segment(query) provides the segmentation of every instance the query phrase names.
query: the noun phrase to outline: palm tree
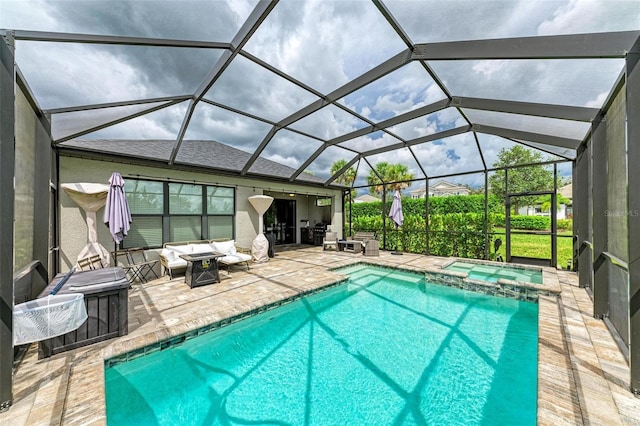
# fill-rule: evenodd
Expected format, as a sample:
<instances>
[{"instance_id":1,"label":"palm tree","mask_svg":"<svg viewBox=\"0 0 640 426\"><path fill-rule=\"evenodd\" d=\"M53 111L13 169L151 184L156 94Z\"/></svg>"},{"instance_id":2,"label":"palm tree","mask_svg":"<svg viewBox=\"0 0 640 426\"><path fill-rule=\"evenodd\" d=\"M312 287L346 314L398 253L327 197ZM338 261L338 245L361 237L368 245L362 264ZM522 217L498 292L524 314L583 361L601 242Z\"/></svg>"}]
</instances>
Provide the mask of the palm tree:
<instances>
[{"instance_id":1,"label":"palm tree","mask_svg":"<svg viewBox=\"0 0 640 426\"><path fill-rule=\"evenodd\" d=\"M541 210L544 212L549 212L551 209L551 198L548 194L537 199L537 201L541 206ZM570 205L571 200L558 193L556 195L556 209L559 209L561 204Z\"/></svg>"},{"instance_id":2,"label":"palm tree","mask_svg":"<svg viewBox=\"0 0 640 426\"><path fill-rule=\"evenodd\" d=\"M395 191L404 189L410 186L409 181L414 179L415 175L409 172L408 167L403 164L393 164L385 162L380 162L376 164L375 169L370 171L367 177L367 182L370 186L369 191L372 195L376 195L381 196L385 185L382 184L386 183L387 195ZM382 177L382 183L380 180Z\"/></svg>"},{"instance_id":3,"label":"palm tree","mask_svg":"<svg viewBox=\"0 0 640 426\"><path fill-rule=\"evenodd\" d=\"M349 187L352 187L356 177L356 172L355 168L351 167L346 170L346 171L336 178L335 182ZM346 166L347 162L344 158L336 161L331 165L330 172L332 176L334 175ZM355 190L351 190L352 199L355 196Z\"/></svg>"}]
</instances>

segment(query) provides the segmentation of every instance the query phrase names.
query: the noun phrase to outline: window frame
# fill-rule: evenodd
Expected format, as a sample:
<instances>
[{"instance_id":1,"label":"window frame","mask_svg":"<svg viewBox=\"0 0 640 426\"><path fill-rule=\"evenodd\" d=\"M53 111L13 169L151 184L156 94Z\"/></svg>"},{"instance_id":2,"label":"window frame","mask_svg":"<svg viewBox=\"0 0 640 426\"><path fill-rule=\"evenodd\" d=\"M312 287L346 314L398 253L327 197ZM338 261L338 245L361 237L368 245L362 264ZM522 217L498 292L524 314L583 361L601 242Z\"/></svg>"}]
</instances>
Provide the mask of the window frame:
<instances>
[{"instance_id":1,"label":"window frame","mask_svg":"<svg viewBox=\"0 0 640 426\"><path fill-rule=\"evenodd\" d=\"M211 239L209 229L210 218L217 217L231 218L232 235L228 238L235 239L236 234L237 196L237 190L235 186L229 185L214 185L196 182L186 182L171 180L162 180L135 178L127 178L131 180L149 182L160 182L162 185L162 213L142 213L140 214L131 212L132 220L135 224L136 218L161 218L161 233L162 243L158 246L141 246L146 249L161 248L164 243L172 242L171 235L172 232L171 223L171 217L200 217L200 239L204 240ZM170 200L170 184L181 184L201 187L201 209L200 214L188 213L170 213L171 209ZM229 214L213 213L208 213L208 194L209 188L223 188L231 190L232 202L232 210ZM121 245L123 248L142 247L139 245L133 244L127 244L126 236ZM126 193L129 202L130 194Z\"/></svg>"}]
</instances>

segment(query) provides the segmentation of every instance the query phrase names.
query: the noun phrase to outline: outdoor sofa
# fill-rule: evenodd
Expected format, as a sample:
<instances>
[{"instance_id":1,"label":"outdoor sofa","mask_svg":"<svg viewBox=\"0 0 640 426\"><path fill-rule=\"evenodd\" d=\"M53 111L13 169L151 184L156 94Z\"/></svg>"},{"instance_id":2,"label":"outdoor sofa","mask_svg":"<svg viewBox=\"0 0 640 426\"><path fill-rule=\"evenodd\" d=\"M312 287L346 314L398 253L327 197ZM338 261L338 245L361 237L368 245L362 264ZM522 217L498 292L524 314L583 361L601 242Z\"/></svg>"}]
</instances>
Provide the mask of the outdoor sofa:
<instances>
[{"instance_id":1,"label":"outdoor sofa","mask_svg":"<svg viewBox=\"0 0 640 426\"><path fill-rule=\"evenodd\" d=\"M376 240L374 232L356 232L353 237L348 237L346 243L351 246L354 252L358 253L362 252L364 256L379 256L379 244L378 240ZM354 247L354 243L356 246Z\"/></svg>"},{"instance_id":2,"label":"outdoor sofa","mask_svg":"<svg viewBox=\"0 0 640 426\"><path fill-rule=\"evenodd\" d=\"M161 251L159 255L160 261L163 268L163 274L168 272L171 280L176 271L186 270L187 265L187 261L181 258L179 255L188 254L212 252L213 251L225 254L225 256L217 259L218 263L226 265L228 270L231 265L241 264L245 263L248 270L252 257L247 249L236 247L234 240L199 240L197 241L175 242L164 243Z\"/></svg>"}]
</instances>

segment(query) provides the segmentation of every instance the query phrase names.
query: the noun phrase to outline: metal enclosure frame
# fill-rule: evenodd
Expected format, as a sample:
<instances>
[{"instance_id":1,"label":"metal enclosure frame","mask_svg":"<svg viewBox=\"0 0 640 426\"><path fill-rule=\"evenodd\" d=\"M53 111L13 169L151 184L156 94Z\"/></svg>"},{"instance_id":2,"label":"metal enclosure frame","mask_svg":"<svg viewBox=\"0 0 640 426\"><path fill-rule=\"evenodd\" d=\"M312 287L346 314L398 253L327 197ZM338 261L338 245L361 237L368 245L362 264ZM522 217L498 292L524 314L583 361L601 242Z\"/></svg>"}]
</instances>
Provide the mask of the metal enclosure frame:
<instances>
[{"instance_id":1,"label":"metal enclosure frame","mask_svg":"<svg viewBox=\"0 0 640 426\"><path fill-rule=\"evenodd\" d=\"M593 291L593 265L592 204L591 200L592 182L592 158L591 151L593 144L589 141L579 149L574 168L574 179L572 188L573 192L574 206L574 236L578 236L574 241L574 256L577 260L577 269L579 276L579 283L580 287L586 287Z\"/></svg>"},{"instance_id":2,"label":"metal enclosure frame","mask_svg":"<svg viewBox=\"0 0 640 426\"><path fill-rule=\"evenodd\" d=\"M49 178L51 174L50 148L76 155L98 158L110 155L59 145L63 142L182 101L190 101L173 149L165 167L174 165L197 102L204 102L270 124L271 128L242 168L233 172L212 168L206 171L232 174L238 177L268 178L249 171L279 130L287 130L320 141L320 146L287 178L277 177L280 181L329 186L353 165L363 160L370 166L367 157L406 148L416 157L412 147L467 132L487 134L539 149L574 162L575 234L574 250L577 254L580 285L592 289L595 318L606 318L609 310L608 282L612 263L620 262L607 252L608 224L604 212L607 208L607 173L607 140L604 110L590 108L454 96L435 72L428 61L444 60L584 59L617 58L625 60L623 83L626 97L627 195L629 212L640 211L640 193L636 190L640 179L640 68L640 30L605 33L415 44L382 2L374 0L374 4L406 46L404 50L329 93L320 93L242 49L276 5L275 1L261 0L230 43L82 34L1 30L0 55L0 200L14 200L15 134L15 102L16 70L14 64L14 40L49 42L149 46L170 46L180 48L223 49L223 54L193 92L161 99L167 104L137 113L54 140L35 154L39 165L49 164L48 168L38 168L33 179L37 188L34 206L39 212L49 210ZM241 57L276 74L296 86L316 96L317 100L275 122L203 98L236 57ZM338 100L412 62L420 65L444 94L444 99L383 121L375 122L346 108ZM0 206L0 411L11 405L13 351L12 338L13 280L14 202L2 202ZM631 391L640 395L640 218L631 214L627 215L629 263L621 265L628 270L629 283L630 363ZM583 140L472 122L463 112L464 108L586 122L591 122L591 131ZM311 163L327 149L354 138L378 132L397 138L398 142L381 148L346 149L355 155L344 168L322 182L308 183L297 179ZM365 128L325 140L288 127L329 104L366 123ZM465 121L463 126L412 139L404 139L394 135L391 127L446 108L455 108ZM72 106L44 111L49 116L66 113L159 102L158 98L100 104ZM35 221L34 237L41 245L34 245L33 258L47 265L48 247L41 242L48 241L48 213L43 221ZM37 142L50 141L51 129L45 125ZM440 177L429 175L420 166L427 188L429 180ZM489 169L483 158L482 169L470 173L485 172L485 181ZM128 162L128 157L114 155L111 159ZM426 254L430 253L427 223ZM427 190L425 205L428 217L429 199ZM382 186L393 183L380 179ZM148 164L162 164L149 159ZM489 245L486 237L485 252Z\"/></svg>"},{"instance_id":3,"label":"metal enclosure frame","mask_svg":"<svg viewBox=\"0 0 640 426\"><path fill-rule=\"evenodd\" d=\"M13 398L12 390L13 340L13 280L14 202L0 202L0 411L6 410L11 406ZM14 143L15 125L14 94L15 74L13 49L11 37L0 38L0 200L15 200L13 181L14 177L15 152Z\"/></svg>"},{"instance_id":4,"label":"metal enclosure frame","mask_svg":"<svg viewBox=\"0 0 640 426\"><path fill-rule=\"evenodd\" d=\"M556 201L557 197L555 189L554 191L542 191L515 193L507 193L505 196L505 240L506 262L512 262L511 247L511 212L511 198L522 196L538 196L551 195L551 229L550 233L539 234L542 235L551 235L551 253L550 266L555 267L557 264L557 216ZM557 173L554 173L554 189L557 185ZM522 257L517 257L518 261L529 259ZM534 262L541 259L530 258ZM506 178L505 180L505 186L507 185Z\"/></svg>"},{"instance_id":5,"label":"metal enclosure frame","mask_svg":"<svg viewBox=\"0 0 640 426\"><path fill-rule=\"evenodd\" d=\"M635 213L640 213L640 195L637 185L640 181L640 133L640 71L640 37L633 50L627 54L625 73L626 77L627 155L628 169L628 207L630 213L628 217L629 277L630 352L629 357L631 375L631 391L640 397L640 216Z\"/></svg>"}]
</instances>

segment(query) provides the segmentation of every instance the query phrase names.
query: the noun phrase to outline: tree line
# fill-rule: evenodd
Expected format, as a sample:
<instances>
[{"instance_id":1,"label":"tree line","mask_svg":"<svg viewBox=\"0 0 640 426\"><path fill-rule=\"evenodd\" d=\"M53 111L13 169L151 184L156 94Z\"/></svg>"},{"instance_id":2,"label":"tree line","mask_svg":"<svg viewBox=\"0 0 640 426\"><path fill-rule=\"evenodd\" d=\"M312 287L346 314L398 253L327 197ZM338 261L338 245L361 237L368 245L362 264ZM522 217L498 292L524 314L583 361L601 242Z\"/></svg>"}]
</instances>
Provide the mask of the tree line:
<instances>
[{"instance_id":1,"label":"tree line","mask_svg":"<svg viewBox=\"0 0 640 426\"><path fill-rule=\"evenodd\" d=\"M542 153L524 147L520 145L515 145L508 149L501 149L492 167L497 170L488 177L489 188L488 192L503 204L505 199L505 173L508 193L515 194L534 192L551 191L554 187L554 173L548 166L537 164L545 160ZM368 171L366 179L370 194L381 198L384 187L388 195L397 190L407 189L416 178L404 164L394 164L386 162L380 162ZM550 209L550 196L525 195L512 198L513 213L517 213L520 207L540 204L544 212ZM356 179L356 171L355 167L349 167L334 181L349 187L353 187ZM333 175L344 169L347 164L347 160L341 159L332 164L330 172ZM484 194L484 187L473 188L463 185L470 189L470 193ZM557 193L557 204L567 204L569 200ZM560 179L559 186L565 185L569 180ZM527 164L534 164L526 167L516 167ZM514 167L506 172L504 168ZM352 189L352 197L356 195Z\"/></svg>"}]
</instances>

